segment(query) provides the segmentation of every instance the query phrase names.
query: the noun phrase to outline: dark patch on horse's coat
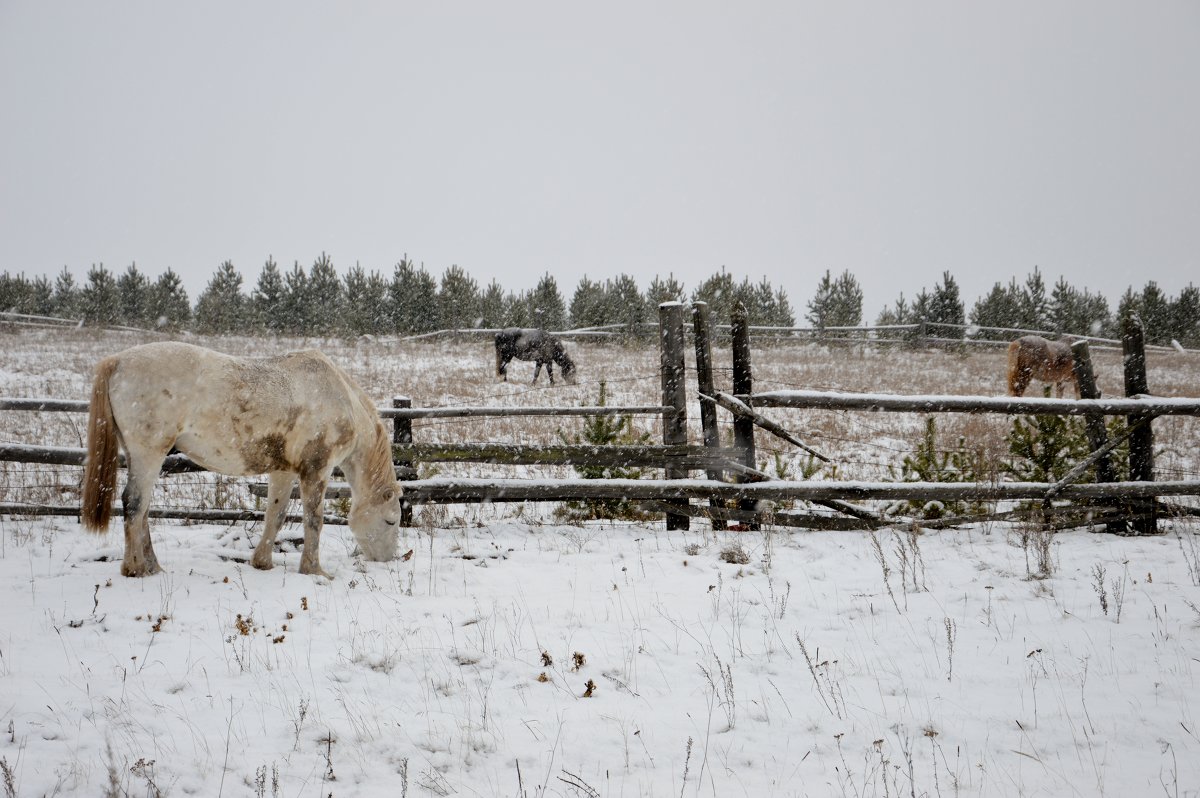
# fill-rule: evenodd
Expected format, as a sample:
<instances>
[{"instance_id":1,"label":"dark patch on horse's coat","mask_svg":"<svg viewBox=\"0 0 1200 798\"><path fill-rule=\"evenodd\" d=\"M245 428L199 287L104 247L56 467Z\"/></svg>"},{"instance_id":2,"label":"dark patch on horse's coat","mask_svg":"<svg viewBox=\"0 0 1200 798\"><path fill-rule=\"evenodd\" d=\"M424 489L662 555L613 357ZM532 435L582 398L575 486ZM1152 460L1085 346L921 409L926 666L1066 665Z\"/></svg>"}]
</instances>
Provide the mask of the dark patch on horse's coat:
<instances>
[{"instance_id":1,"label":"dark patch on horse's coat","mask_svg":"<svg viewBox=\"0 0 1200 798\"><path fill-rule=\"evenodd\" d=\"M272 471L296 471L286 460L286 440L282 434L276 433L270 433L254 439L242 446L239 450L247 471L255 473L264 473Z\"/></svg>"}]
</instances>

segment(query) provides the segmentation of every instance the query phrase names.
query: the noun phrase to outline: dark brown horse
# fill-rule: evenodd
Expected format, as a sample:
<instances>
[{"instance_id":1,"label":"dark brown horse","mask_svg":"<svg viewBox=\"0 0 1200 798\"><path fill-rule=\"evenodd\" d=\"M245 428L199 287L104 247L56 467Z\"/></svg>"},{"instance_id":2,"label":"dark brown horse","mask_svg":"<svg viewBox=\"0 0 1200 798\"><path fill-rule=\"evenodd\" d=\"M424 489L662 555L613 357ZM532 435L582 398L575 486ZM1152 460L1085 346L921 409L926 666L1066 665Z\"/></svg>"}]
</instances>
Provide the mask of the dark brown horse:
<instances>
[{"instance_id":1,"label":"dark brown horse","mask_svg":"<svg viewBox=\"0 0 1200 798\"><path fill-rule=\"evenodd\" d=\"M1013 341L1008 348L1008 362L1007 373L1010 396L1022 396L1032 379L1055 384L1057 396L1061 398L1064 392L1064 382L1074 383L1077 397L1078 389L1073 368L1073 356L1069 343L1062 341L1049 341L1039 336L1027 335Z\"/></svg>"},{"instance_id":2,"label":"dark brown horse","mask_svg":"<svg viewBox=\"0 0 1200 798\"><path fill-rule=\"evenodd\" d=\"M544 364L551 384L554 383L553 364L559 364L564 379L569 383L575 383L575 364L566 353L560 340L539 329L508 328L496 333L495 343L497 375L503 377L507 382L507 364L513 359L536 362L533 383L536 383Z\"/></svg>"}]
</instances>

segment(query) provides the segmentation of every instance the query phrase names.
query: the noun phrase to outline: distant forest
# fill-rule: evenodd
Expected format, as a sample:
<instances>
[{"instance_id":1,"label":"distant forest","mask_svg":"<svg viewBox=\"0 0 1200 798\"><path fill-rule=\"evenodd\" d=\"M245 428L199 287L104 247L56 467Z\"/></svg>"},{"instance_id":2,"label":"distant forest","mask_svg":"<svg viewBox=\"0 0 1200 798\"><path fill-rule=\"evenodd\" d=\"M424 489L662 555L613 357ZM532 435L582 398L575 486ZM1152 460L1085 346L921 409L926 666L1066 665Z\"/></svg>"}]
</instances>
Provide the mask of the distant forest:
<instances>
[{"instance_id":1,"label":"distant forest","mask_svg":"<svg viewBox=\"0 0 1200 798\"><path fill-rule=\"evenodd\" d=\"M387 275L355 265L342 277L324 253L307 270L298 261L286 272L268 258L251 288L229 260L219 266L193 305L178 274L169 268L153 280L132 265L117 275L101 264L92 266L81 283L65 267L55 280L5 272L0 277L0 311L82 320L87 325L194 331L206 334L267 334L333 336L412 334L451 329L543 326L552 330L657 321L657 306L664 301L708 301L714 319L725 320L736 302L744 303L751 325L795 327L798 322L786 292L767 282L736 281L724 268L689 289L673 275L655 276L644 292L628 273L600 281L582 277L567 300L554 277L545 273L532 291L510 292L495 281L483 286L455 264L436 277L406 257ZM1200 346L1200 290L1189 284L1176 297L1168 296L1151 280L1139 291L1128 289L1113 309L1105 297L1060 280L1048 289L1037 267L1021 282L998 283L967 310L954 277L947 271L936 285L918 290L909 300L903 294L877 316L875 325L910 324L922 321L1114 337L1118 317L1131 312L1141 316L1149 343ZM848 270L836 276L827 270L812 290L801 324L823 329L862 326L863 288Z\"/></svg>"}]
</instances>

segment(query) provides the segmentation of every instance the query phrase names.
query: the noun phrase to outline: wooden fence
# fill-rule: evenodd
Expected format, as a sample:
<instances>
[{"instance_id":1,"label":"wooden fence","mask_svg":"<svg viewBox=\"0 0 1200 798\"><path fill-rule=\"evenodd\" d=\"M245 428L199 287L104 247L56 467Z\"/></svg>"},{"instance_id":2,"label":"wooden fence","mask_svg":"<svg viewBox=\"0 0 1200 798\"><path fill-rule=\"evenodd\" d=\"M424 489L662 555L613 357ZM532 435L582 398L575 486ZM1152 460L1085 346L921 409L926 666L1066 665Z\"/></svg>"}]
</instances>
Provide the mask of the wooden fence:
<instances>
[{"instance_id":1,"label":"wooden fence","mask_svg":"<svg viewBox=\"0 0 1200 798\"><path fill-rule=\"evenodd\" d=\"M739 307L729 325L733 357L732 394L715 389L712 370L712 328L705 303L693 303L691 331L685 330L683 305L673 302L660 305L659 341L662 400L660 405L572 407L494 407L414 408L408 398L398 397L379 414L393 423L393 454L398 476L406 481L405 523L411 523L412 504L624 499L641 502L666 513L668 529L687 528L691 516L756 525L764 522L813 528L869 528L892 524L950 525L960 518L935 523L890 517L850 502L876 500L1005 501L1042 500L1048 518L1060 511L1049 499L1092 502L1111 531L1154 532L1160 496L1200 495L1200 481L1153 482L1152 418L1168 415L1200 415L1200 399L1166 399L1147 396L1144 349L1140 326L1131 323L1124 333L1127 399L1100 399L1095 391L1086 340L1074 345L1076 370L1085 399L1065 400L959 396L906 396L795 391L753 392L751 328ZM774 479L756 468L755 429L784 440L823 460L831 459L764 414L773 407L933 414L951 412L1085 416L1092 453L1083 466L1095 466L1100 484L1076 484L1085 469L1081 467L1060 483L799 482ZM662 418L663 441L657 445L627 446L481 444L477 443L433 444L414 441L412 422L417 419L597 416L602 415L656 415ZM467 462L512 465L560 465L645 467L663 470L665 478L637 480L416 478L421 462ZM1103 417L1115 414L1130 418L1131 481L1114 482L1107 459L1117 443L1106 439ZM84 450L0 443L0 460L71 466L82 465ZM702 444L688 444L685 342L689 337L694 344ZM55 399L0 399L0 411L87 412L84 401ZM0 513L75 514L78 508L0 504ZM835 513L773 511L771 502L813 502ZM717 429L719 409L733 414L733 447L722 446ZM174 454L163 464L166 472L201 470L183 455ZM348 486L334 482L329 489L330 497L348 496ZM704 472L706 479L691 479L692 472ZM264 494L264 486L251 486L254 493Z\"/></svg>"}]
</instances>

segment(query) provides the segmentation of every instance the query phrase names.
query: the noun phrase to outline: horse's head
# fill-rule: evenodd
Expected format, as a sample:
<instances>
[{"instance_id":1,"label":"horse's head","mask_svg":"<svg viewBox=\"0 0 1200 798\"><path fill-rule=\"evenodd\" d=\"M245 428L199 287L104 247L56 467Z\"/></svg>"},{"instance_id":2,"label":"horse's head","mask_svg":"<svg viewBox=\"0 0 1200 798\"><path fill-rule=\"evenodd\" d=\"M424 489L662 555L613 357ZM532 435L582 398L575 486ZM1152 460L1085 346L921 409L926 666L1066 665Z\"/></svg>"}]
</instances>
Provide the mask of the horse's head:
<instances>
[{"instance_id":1,"label":"horse's head","mask_svg":"<svg viewBox=\"0 0 1200 798\"><path fill-rule=\"evenodd\" d=\"M569 384L575 384L576 380L576 367L572 359L560 348L555 359L560 367L563 379Z\"/></svg>"},{"instance_id":2,"label":"horse's head","mask_svg":"<svg viewBox=\"0 0 1200 798\"><path fill-rule=\"evenodd\" d=\"M398 525L401 515L401 497L403 492L400 483L396 481L395 485L364 501L356 496L352 504L349 522L352 531L366 559L373 561L388 561L394 559L396 553Z\"/></svg>"}]
</instances>

